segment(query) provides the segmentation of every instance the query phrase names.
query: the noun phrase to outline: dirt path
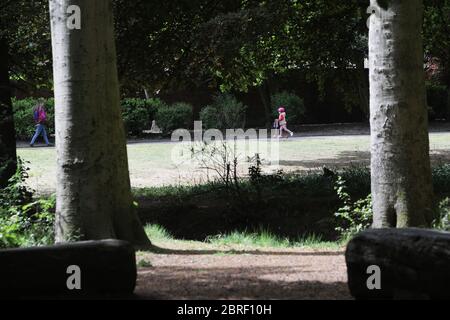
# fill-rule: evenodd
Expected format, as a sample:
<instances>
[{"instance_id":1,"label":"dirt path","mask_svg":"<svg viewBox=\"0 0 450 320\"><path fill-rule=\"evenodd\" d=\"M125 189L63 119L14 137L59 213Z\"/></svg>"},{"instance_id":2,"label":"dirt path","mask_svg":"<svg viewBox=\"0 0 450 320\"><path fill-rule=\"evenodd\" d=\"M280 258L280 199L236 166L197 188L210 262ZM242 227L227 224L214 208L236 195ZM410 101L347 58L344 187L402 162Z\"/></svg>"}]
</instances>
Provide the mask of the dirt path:
<instances>
[{"instance_id":1,"label":"dirt path","mask_svg":"<svg viewBox=\"0 0 450 320\"><path fill-rule=\"evenodd\" d=\"M283 249L266 248L257 250L229 248L213 249L203 248L199 249L175 246L171 248L166 247L159 253L138 253L138 261L141 266L144 261L151 263L151 266L139 268L137 287L135 292L139 298L164 299L351 299L347 286L347 281L345 261L342 250Z\"/></svg>"}]
</instances>

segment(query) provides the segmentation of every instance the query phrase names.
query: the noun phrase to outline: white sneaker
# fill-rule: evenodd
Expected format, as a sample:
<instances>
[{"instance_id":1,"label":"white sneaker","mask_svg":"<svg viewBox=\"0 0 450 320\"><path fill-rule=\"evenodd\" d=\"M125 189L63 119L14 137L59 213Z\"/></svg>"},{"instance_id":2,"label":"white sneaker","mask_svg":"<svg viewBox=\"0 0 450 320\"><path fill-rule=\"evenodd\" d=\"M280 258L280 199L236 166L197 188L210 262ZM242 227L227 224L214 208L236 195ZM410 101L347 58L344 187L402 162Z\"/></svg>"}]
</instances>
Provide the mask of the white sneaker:
<instances>
[{"instance_id":1,"label":"white sneaker","mask_svg":"<svg viewBox=\"0 0 450 320\"><path fill-rule=\"evenodd\" d=\"M292 137L294 133L292 132L290 132L290 136Z\"/></svg>"}]
</instances>

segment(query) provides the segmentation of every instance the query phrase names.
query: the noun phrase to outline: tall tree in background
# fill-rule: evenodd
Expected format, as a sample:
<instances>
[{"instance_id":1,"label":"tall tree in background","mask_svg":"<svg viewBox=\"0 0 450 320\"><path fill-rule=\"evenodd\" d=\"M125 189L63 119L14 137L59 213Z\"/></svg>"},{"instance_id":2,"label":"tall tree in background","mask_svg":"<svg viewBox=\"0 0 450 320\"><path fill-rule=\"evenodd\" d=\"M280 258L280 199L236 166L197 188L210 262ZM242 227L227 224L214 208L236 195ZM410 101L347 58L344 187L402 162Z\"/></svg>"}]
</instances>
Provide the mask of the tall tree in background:
<instances>
[{"instance_id":1,"label":"tall tree in background","mask_svg":"<svg viewBox=\"0 0 450 320\"><path fill-rule=\"evenodd\" d=\"M9 46L11 35L8 31L8 25L5 18L12 1L6 1L0 5L0 187L6 186L9 179L15 172L17 163L15 134L13 114L11 99L11 86L9 78L10 66L10 61Z\"/></svg>"},{"instance_id":2,"label":"tall tree in background","mask_svg":"<svg viewBox=\"0 0 450 320\"><path fill-rule=\"evenodd\" d=\"M51 64L48 36L48 13L46 0L5 0L0 2L0 187L4 186L16 170L16 141L11 96L14 89L28 87L32 93L35 88L48 85L50 73L48 71Z\"/></svg>"},{"instance_id":3,"label":"tall tree in background","mask_svg":"<svg viewBox=\"0 0 450 320\"><path fill-rule=\"evenodd\" d=\"M425 51L429 58L437 58L439 70L438 71L439 79L441 83L447 86L447 110L446 115L447 121L450 121L450 0L425 0L424 38L426 39L425 46Z\"/></svg>"},{"instance_id":4,"label":"tall tree in background","mask_svg":"<svg viewBox=\"0 0 450 320\"><path fill-rule=\"evenodd\" d=\"M14 123L11 99L11 89L9 79L9 61L8 42L6 36L0 35L0 187L4 187L7 183L10 177L15 173L17 161L16 156L16 145Z\"/></svg>"},{"instance_id":5,"label":"tall tree in background","mask_svg":"<svg viewBox=\"0 0 450 320\"><path fill-rule=\"evenodd\" d=\"M433 195L429 154L429 144L425 90L423 44L421 35L423 14L423 0L371 0L371 11L369 38L370 82L371 159L371 176L374 217L373 227L399 227L426 226L430 224L432 217Z\"/></svg>"},{"instance_id":6,"label":"tall tree in background","mask_svg":"<svg viewBox=\"0 0 450 320\"><path fill-rule=\"evenodd\" d=\"M116 238L126 240L138 246L144 246L150 244L133 206L129 176L125 135L119 107L119 93L114 38L112 0L50 0L50 13L53 55L57 162L56 242L60 242L75 239L95 239ZM77 5L81 10L81 29L71 29L67 27L68 6Z\"/></svg>"}]
</instances>

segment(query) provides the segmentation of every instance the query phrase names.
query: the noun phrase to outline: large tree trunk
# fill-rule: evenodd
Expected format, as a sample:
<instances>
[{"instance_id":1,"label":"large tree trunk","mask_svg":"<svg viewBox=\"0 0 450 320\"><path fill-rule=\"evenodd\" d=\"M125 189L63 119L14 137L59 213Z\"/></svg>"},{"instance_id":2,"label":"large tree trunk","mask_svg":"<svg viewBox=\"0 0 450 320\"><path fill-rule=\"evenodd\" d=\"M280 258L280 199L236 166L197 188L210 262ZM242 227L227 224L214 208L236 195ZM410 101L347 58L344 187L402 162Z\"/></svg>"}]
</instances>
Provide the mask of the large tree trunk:
<instances>
[{"instance_id":1,"label":"large tree trunk","mask_svg":"<svg viewBox=\"0 0 450 320\"><path fill-rule=\"evenodd\" d=\"M433 196L429 155L428 125L423 62L423 48L421 34L423 7L422 0L398 0L382 1L371 0L371 5L375 13L371 15L369 38L371 137L371 176L374 217L373 226L377 228L384 227L400 227L427 226L432 218L432 200ZM377 3L385 3L382 7Z\"/></svg>"},{"instance_id":2,"label":"large tree trunk","mask_svg":"<svg viewBox=\"0 0 450 320\"><path fill-rule=\"evenodd\" d=\"M8 43L6 39L0 37L0 187L6 187L9 178L15 173L17 161L16 156L16 145L13 112L11 100L11 89L9 79L9 60Z\"/></svg>"},{"instance_id":3,"label":"large tree trunk","mask_svg":"<svg viewBox=\"0 0 450 320\"><path fill-rule=\"evenodd\" d=\"M120 112L118 82L114 38L112 5L110 0L50 0L50 9L53 53L57 167L56 241L61 242L73 240L116 238L129 241L141 247L150 244L133 206L129 177L125 135ZM81 29L70 30L66 25L67 15L66 11L69 5L78 5L81 10Z\"/></svg>"}]
</instances>

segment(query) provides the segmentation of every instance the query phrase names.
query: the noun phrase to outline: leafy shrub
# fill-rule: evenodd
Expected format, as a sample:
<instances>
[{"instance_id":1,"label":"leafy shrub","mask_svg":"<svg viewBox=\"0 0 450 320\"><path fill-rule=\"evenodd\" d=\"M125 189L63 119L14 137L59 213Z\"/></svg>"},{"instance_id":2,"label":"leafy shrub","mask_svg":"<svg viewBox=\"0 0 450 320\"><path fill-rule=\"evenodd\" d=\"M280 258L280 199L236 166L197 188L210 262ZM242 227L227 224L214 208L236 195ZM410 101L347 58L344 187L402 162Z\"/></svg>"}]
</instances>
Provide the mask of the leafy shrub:
<instances>
[{"instance_id":1,"label":"leafy shrub","mask_svg":"<svg viewBox=\"0 0 450 320\"><path fill-rule=\"evenodd\" d=\"M343 202L343 206L338 209L335 215L339 220L338 225L334 230L338 231L342 240L347 240L349 239L358 233L370 227L373 217L371 195L369 194L365 199L361 199L355 202L353 202L347 190L346 181L340 176L338 176L334 187L339 198Z\"/></svg>"},{"instance_id":2,"label":"leafy shrub","mask_svg":"<svg viewBox=\"0 0 450 320\"><path fill-rule=\"evenodd\" d=\"M447 87L443 85L437 85L432 83L427 85L427 102L429 109L429 113L430 119L445 119L449 120L448 107L447 91Z\"/></svg>"},{"instance_id":3,"label":"leafy shrub","mask_svg":"<svg viewBox=\"0 0 450 320\"><path fill-rule=\"evenodd\" d=\"M121 104L124 123L127 134L135 136L140 135L143 130L151 129L151 121L155 119L156 113L159 108L165 108L167 105L161 100L156 98L152 99L145 99L127 98L122 100ZM26 140L31 138L35 132L35 124L33 118L33 110L39 100L43 100L47 115L47 134L54 134L54 98L45 99L27 98L22 100L13 99L14 121L15 121L16 135L18 139Z\"/></svg>"},{"instance_id":4,"label":"leafy shrub","mask_svg":"<svg viewBox=\"0 0 450 320\"><path fill-rule=\"evenodd\" d=\"M433 185L434 189L437 194L445 195L450 193L450 164L446 164L435 167L432 168L432 177Z\"/></svg>"},{"instance_id":5,"label":"leafy shrub","mask_svg":"<svg viewBox=\"0 0 450 320\"><path fill-rule=\"evenodd\" d=\"M22 139L30 139L35 132L35 125L33 117L33 108L38 104L38 99L32 98L28 98L20 100L13 99L12 103L13 103L14 118L16 134L17 138ZM54 134L54 98L50 98L45 100L43 100L47 115L47 120L46 125L48 134Z\"/></svg>"},{"instance_id":6,"label":"leafy shrub","mask_svg":"<svg viewBox=\"0 0 450 320\"><path fill-rule=\"evenodd\" d=\"M180 102L169 106L164 104L160 105L157 110L155 117L157 124L161 128L163 132L168 133L177 129L182 128L190 128L193 116L192 108L191 104Z\"/></svg>"},{"instance_id":7,"label":"leafy shrub","mask_svg":"<svg viewBox=\"0 0 450 320\"><path fill-rule=\"evenodd\" d=\"M370 169L366 167L360 166L351 166L342 170L339 175L345 180L346 184L345 184L348 192L352 198L359 198L366 197L371 191L371 182Z\"/></svg>"},{"instance_id":8,"label":"leafy shrub","mask_svg":"<svg viewBox=\"0 0 450 320\"><path fill-rule=\"evenodd\" d=\"M24 184L27 177L27 169L22 161L18 158L18 166L16 174L10 179L7 187L0 190L0 248L39 245L49 244L53 242L53 224L54 218L55 196L48 199L40 199L33 201L32 192L28 190Z\"/></svg>"},{"instance_id":9,"label":"leafy shrub","mask_svg":"<svg viewBox=\"0 0 450 320\"><path fill-rule=\"evenodd\" d=\"M213 104L203 108L200 113L200 118L205 128L213 128L222 130L226 129L243 128L245 127L246 111L247 107L240 102L231 94L222 94L215 97Z\"/></svg>"},{"instance_id":10,"label":"leafy shrub","mask_svg":"<svg viewBox=\"0 0 450 320\"><path fill-rule=\"evenodd\" d=\"M447 197L440 202L438 212L439 214L437 218L433 221L432 226L433 228L445 231L450 231L450 198Z\"/></svg>"},{"instance_id":11,"label":"leafy shrub","mask_svg":"<svg viewBox=\"0 0 450 320\"><path fill-rule=\"evenodd\" d=\"M272 105L273 115L277 119L278 115L277 109L282 106L286 109L287 115L287 121L294 124L299 124L304 118L306 110L304 102L301 98L294 94L286 91L281 92L271 96L271 101Z\"/></svg>"},{"instance_id":12,"label":"leafy shrub","mask_svg":"<svg viewBox=\"0 0 450 320\"><path fill-rule=\"evenodd\" d=\"M16 206L20 206L25 204L32 200L32 192L26 187L24 183L28 176L27 172L29 168L27 168L23 160L19 157L17 160L17 167L16 172L8 181L8 185L4 188L0 190L0 207L5 208Z\"/></svg>"},{"instance_id":13,"label":"leafy shrub","mask_svg":"<svg viewBox=\"0 0 450 320\"><path fill-rule=\"evenodd\" d=\"M125 127L126 133L135 136L137 136L141 134L143 130L151 129L151 122L155 117L158 108L165 105L165 103L159 99L144 99L128 98L121 101L122 110L122 115Z\"/></svg>"}]
</instances>

